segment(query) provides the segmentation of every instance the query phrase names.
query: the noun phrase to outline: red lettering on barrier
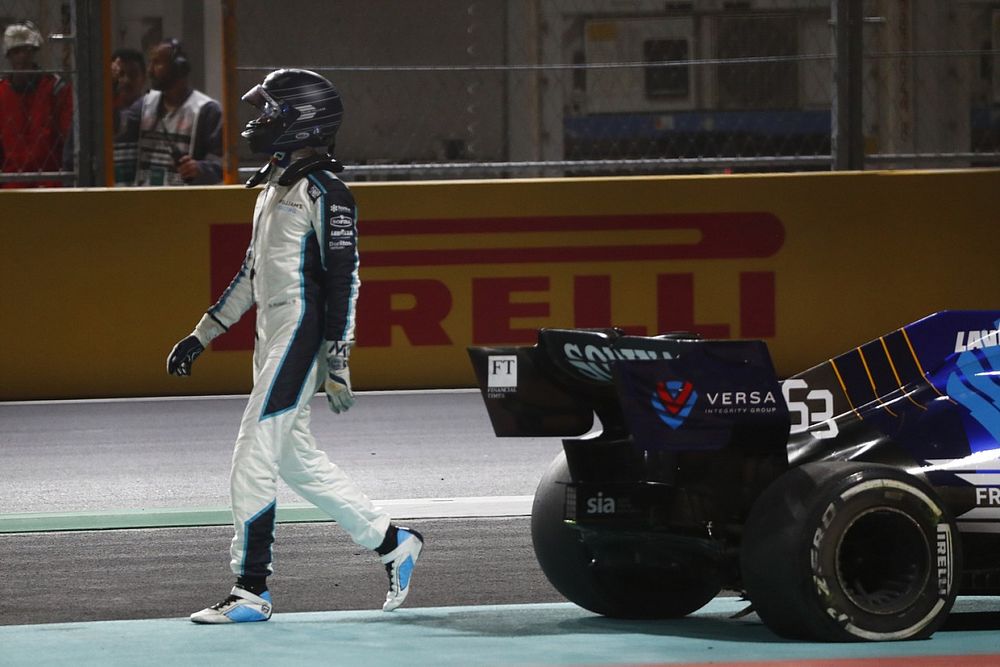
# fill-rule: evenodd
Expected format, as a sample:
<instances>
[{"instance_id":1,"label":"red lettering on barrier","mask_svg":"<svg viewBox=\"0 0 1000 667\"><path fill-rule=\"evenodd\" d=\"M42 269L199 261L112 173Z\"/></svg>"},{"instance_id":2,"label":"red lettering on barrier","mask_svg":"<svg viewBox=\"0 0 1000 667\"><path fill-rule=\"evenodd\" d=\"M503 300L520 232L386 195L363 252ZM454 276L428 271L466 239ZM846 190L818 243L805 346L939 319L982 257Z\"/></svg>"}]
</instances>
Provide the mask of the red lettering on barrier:
<instances>
[{"instance_id":1,"label":"red lettering on barrier","mask_svg":"<svg viewBox=\"0 0 1000 667\"><path fill-rule=\"evenodd\" d=\"M522 242L515 247L445 248L371 251L365 253L363 263L371 267L509 263L606 262L684 259L760 258L771 256L782 247L784 239L784 228L778 217L766 212L716 213L494 218L447 220L443 219L401 220L365 220L362 229L363 236L462 235L519 234ZM698 239L694 242L646 243L641 245L605 244L594 246L531 246L531 233L561 232L571 235L597 231L625 232L632 231L695 231Z\"/></svg>"},{"instance_id":2,"label":"red lettering on barrier","mask_svg":"<svg viewBox=\"0 0 1000 667\"><path fill-rule=\"evenodd\" d=\"M511 319L515 317L547 317L549 313L549 302L514 303L511 299L514 292L548 292L550 280L546 277L530 277L528 278L477 278L472 281L472 343L476 345L505 344L532 344L537 338L536 328L512 328Z\"/></svg>"},{"instance_id":3,"label":"red lettering on barrier","mask_svg":"<svg viewBox=\"0 0 1000 667\"><path fill-rule=\"evenodd\" d=\"M775 276L774 272L741 272L740 277L740 335L744 338L766 338L776 336L776 309Z\"/></svg>"},{"instance_id":4,"label":"red lettering on barrier","mask_svg":"<svg viewBox=\"0 0 1000 667\"><path fill-rule=\"evenodd\" d=\"M573 281L574 321L573 326L579 328L606 328L615 326L612 313L611 277L606 275L595 275L593 276L575 276ZM639 325L621 325L620 328L630 335L646 335L647 327Z\"/></svg>"},{"instance_id":5,"label":"red lettering on barrier","mask_svg":"<svg viewBox=\"0 0 1000 667\"><path fill-rule=\"evenodd\" d=\"M362 264L367 267L477 263L597 261L611 262L656 259L710 259L768 257L783 246L784 230L780 221L769 213L728 213L626 216L491 218L471 220L384 220L364 221L364 236L521 233L528 247L368 251L363 253ZM391 347L393 327L400 327L411 346L454 344L443 324L452 309L452 291L446 283L432 279L386 280L364 280L359 305L357 340L359 346ZM512 318L545 318L551 313L549 300L513 301L515 292L549 292L551 279L546 276L511 278L478 278L472 280L471 326L472 344L532 344L536 329L513 327ZM728 324L695 322L694 273L657 274L655 301L658 328L653 333L682 330L696 331L709 338L728 338L732 329ZM530 247L530 232L576 231L695 230L701 235L696 243L669 243L640 246L619 245ZM772 338L776 331L775 273L770 271L739 273L739 334L746 338ZM646 325L618 325L613 319L612 277L608 275L573 276L573 327L619 327L633 335L648 335ZM210 301L220 296L240 267L251 233L250 224L215 224L210 229ZM251 314L213 342L213 350L252 350L254 319ZM410 307L400 307L400 298L412 299Z\"/></svg>"},{"instance_id":6,"label":"red lettering on barrier","mask_svg":"<svg viewBox=\"0 0 1000 667\"><path fill-rule=\"evenodd\" d=\"M447 286L440 281L429 279L395 280L363 281L359 298L356 337L358 346L381 347L390 347L392 327L399 326L412 345L448 345L453 343L441 324L452 308L452 296ZM413 306L403 308L394 307L393 298L398 296L411 297Z\"/></svg>"},{"instance_id":7,"label":"red lettering on barrier","mask_svg":"<svg viewBox=\"0 0 1000 667\"><path fill-rule=\"evenodd\" d=\"M706 338L728 338L730 329L726 324L699 324L695 322L694 311L694 276L690 273L680 273L678 274L658 274L657 279L657 304L658 332L679 331L687 331L699 333Z\"/></svg>"},{"instance_id":8,"label":"red lettering on barrier","mask_svg":"<svg viewBox=\"0 0 1000 667\"><path fill-rule=\"evenodd\" d=\"M241 267L251 238L251 224L214 224L210 226L210 240L209 255L210 287L207 304L213 304L226 289ZM240 321L212 342L211 347L212 351L240 351L253 349L255 325L255 314L252 309Z\"/></svg>"}]
</instances>

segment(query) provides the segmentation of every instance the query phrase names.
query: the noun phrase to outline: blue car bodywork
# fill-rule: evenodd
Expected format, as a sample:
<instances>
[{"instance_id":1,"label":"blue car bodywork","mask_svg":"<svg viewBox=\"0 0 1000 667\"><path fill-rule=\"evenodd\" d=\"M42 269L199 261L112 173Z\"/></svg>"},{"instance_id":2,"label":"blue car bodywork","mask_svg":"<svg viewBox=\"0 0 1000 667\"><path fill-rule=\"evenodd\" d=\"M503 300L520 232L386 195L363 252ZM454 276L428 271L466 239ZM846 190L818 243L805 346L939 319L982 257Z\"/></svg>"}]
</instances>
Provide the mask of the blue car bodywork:
<instances>
[{"instance_id":1,"label":"blue car bodywork","mask_svg":"<svg viewBox=\"0 0 1000 667\"><path fill-rule=\"evenodd\" d=\"M683 333L649 337L626 336L616 329L542 329L534 346L468 349L495 433L499 436L562 436L564 452L540 484L533 514L533 536L540 563L557 589L584 606L613 616L632 613L598 588L627 590L623 577L642 570L644 577L710 578L712 583L695 592L675 586L689 598L669 615L689 614L703 596L722 587L746 591L739 555L748 518L761 495L795 470L844 469L860 479L864 466L893 471L905 487L909 478L941 505L942 525L957 529L958 549L947 574L956 581L949 594L999 594L1000 586L1000 311L939 311L783 380L777 377L765 342L749 340L705 340ZM883 638L916 636L933 630L906 630L857 636ZM585 591L574 581L560 581L562 569L592 580ZM553 550L573 551L581 566L552 557ZM933 531L923 536L933 562ZM817 631L816 636L839 638L835 632ZM889 498L884 513L897 512ZM546 537L553 532L565 533L557 540ZM925 578L934 578L931 562Z\"/></svg>"}]
</instances>

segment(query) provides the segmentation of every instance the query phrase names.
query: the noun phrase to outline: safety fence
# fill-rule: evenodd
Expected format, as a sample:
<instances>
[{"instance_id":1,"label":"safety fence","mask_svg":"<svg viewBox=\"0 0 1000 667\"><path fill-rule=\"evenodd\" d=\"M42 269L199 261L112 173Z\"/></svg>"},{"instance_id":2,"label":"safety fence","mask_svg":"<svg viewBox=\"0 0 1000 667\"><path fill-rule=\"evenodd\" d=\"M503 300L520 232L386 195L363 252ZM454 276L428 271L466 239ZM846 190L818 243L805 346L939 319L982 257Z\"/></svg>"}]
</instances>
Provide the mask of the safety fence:
<instances>
[{"instance_id":1,"label":"safety fence","mask_svg":"<svg viewBox=\"0 0 1000 667\"><path fill-rule=\"evenodd\" d=\"M101 91L100 82L78 76L69 42L52 34L88 41L91 49L125 46L142 48L179 30L194 55L200 81L221 80L229 66L234 84L223 104L237 107L231 121L241 127L254 110L238 102L239 94L277 67L307 67L323 73L341 89L348 112L336 148L354 180L474 177L827 170L834 168L966 167L1000 165L1000 5L986 0L771 0L667 2L660 0L443 0L403 3L375 0L360 6L285 0L278 11L271 3L229 0L190 3L108 0L112 40L100 40L77 18L91 11L88 0L0 0L0 23L41 12L36 21L47 38L41 63L73 82L73 91ZM219 12L232 16L231 60L214 58L224 34L203 26L220 26ZM235 141L232 150L246 172L258 161ZM91 118L75 135L78 149L104 118ZM860 153L853 162L838 161L838 149L856 143ZM0 178L8 182L26 178L11 164Z\"/></svg>"}]
</instances>

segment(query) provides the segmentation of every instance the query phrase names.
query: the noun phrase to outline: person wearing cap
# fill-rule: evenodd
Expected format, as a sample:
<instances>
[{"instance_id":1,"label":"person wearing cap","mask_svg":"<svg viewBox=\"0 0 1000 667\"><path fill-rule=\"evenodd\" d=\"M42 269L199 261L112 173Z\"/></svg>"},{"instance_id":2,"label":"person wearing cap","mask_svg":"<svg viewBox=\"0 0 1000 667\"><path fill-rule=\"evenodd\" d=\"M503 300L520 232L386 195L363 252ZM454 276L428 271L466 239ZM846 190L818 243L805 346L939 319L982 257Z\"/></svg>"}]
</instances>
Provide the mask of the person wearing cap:
<instances>
[{"instance_id":1,"label":"person wearing cap","mask_svg":"<svg viewBox=\"0 0 1000 667\"><path fill-rule=\"evenodd\" d=\"M41 32L30 20L7 25L3 35L3 48L12 73L0 80L0 158L3 173L56 172L64 169L64 153L70 136L73 110L71 86L67 80L55 74L40 72L37 59L43 40ZM2 188L61 187L61 181L40 180L36 181L16 181L0 183Z\"/></svg>"}]
</instances>

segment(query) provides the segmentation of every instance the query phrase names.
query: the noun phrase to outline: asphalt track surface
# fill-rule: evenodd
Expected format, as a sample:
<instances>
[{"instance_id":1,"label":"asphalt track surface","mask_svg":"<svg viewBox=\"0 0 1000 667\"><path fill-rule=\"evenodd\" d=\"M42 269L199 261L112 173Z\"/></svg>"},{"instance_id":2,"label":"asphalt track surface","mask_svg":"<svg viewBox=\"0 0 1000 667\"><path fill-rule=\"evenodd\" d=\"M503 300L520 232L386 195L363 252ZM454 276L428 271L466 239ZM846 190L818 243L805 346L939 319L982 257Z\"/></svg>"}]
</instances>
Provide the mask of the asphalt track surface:
<instances>
[{"instance_id":1,"label":"asphalt track surface","mask_svg":"<svg viewBox=\"0 0 1000 667\"><path fill-rule=\"evenodd\" d=\"M0 404L0 664L245 664L248 657L261 664L416 665L623 665L656 664L935 665L1000 665L1000 598L962 598L945 629L923 642L829 645L784 641L771 634L754 615L732 618L745 604L734 598L719 598L694 616L676 621L641 622L605 619L565 602L543 577L532 554L528 514L534 486L560 445L551 439L494 439L476 392L364 393L348 415L331 415L320 397L314 401L313 431L324 448L375 500L428 537L406 606L390 615L379 611L386 578L374 555L354 545L339 527L316 516L287 489L279 491L279 523L274 551L276 574L270 581L277 613L269 623L221 628L194 626L186 615L223 597L230 584L226 515L229 457L243 403L240 397L193 399Z\"/></svg>"}]
</instances>

